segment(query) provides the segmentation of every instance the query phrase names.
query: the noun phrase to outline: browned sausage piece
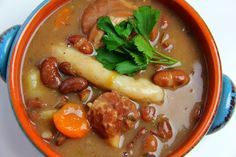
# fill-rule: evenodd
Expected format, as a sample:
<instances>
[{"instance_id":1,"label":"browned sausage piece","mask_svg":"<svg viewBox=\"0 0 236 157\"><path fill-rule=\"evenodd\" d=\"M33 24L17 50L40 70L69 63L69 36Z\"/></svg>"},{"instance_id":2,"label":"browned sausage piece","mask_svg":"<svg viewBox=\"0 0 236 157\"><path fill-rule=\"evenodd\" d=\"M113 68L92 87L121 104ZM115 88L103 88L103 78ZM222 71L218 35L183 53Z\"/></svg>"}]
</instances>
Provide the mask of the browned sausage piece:
<instances>
[{"instance_id":1,"label":"browned sausage piece","mask_svg":"<svg viewBox=\"0 0 236 157\"><path fill-rule=\"evenodd\" d=\"M73 78L69 78L63 81L59 89L60 93L64 94L68 94L68 93L81 91L88 87L88 81L86 79L79 77L71 77Z\"/></svg>"},{"instance_id":2,"label":"browned sausage piece","mask_svg":"<svg viewBox=\"0 0 236 157\"><path fill-rule=\"evenodd\" d=\"M156 110L154 106L142 106L140 110L141 116L144 121L148 122L152 121L155 116Z\"/></svg>"},{"instance_id":3,"label":"browned sausage piece","mask_svg":"<svg viewBox=\"0 0 236 157\"><path fill-rule=\"evenodd\" d=\"M101 41L104 34L104 32L102 30L98 29L96 23L91 30L88 36L88 40L92 43L93 43L94 47L97 48L101 47L102 45L102 41Z\"/></svg>"},{"instance_id":4,"label":"browned sausage piece","mask_svg":"<svg viewBox=\"0 0 236 157\"><path fill-rule=\"evenodd\" d=\"M162 117L158 119L157 124L157 130L156 134L161 140L165 141L169 140L172 136L173 135L172 128L168 119L164 117Z\"/></svg>"},{"instance_id":5,"label":"browned sausage piece","mask_svg":"<svg viewBox=\"0 0 236 157\"><path fill-rule=\"evenodd\" d=\"M85 54L92 54L93 52L93 47L91 43L85 38L79 35L73 35L69 37L68 40L71 45L72 43L72 46L81 52Z\"/></svg>"},{"instance_id":6,"label":"browned sausage piece","mask_svg":"<svg viewBox=\"0 0 236 157\"><path fill-rule=\"evenodd\" d=\"M131 11L137 8L136 6L129 2L124 0L96 0L88 6L85 10L82 16L82 29L85 34L88 34L91 30L93 26L95 26L97 21L99 17L105 16L112 12L121 11Z\"/></svg>"},{"instance_id":7,"label":"browned sausage piece","mask_svg":"<svg viewBox=\"0 0 236 157\"><path fill-rule=\"evenodd\" d=\"M41 63L40 68L40 74L41 80L45 86L52 89L56 89L60 86L61 82L61 77L59 72L57 63L57 59L53 57L48 57L50 58L47 58Z\"/></svg>"},{"instance_id":8,"label":"browned sausage piece","mask_svg":"<svg viewBox=\"0 0 236 157\"><path fill-rule=\"evenodd\" d=\"M62 62L59 66L59 70L64 74L72 76L76 76L76 72L72 69L72 65L68 62Z\"/></svg>"},{"instance_id":9,"label":"browned sausage piece","mask_svg":"<svg viewBox=\"0 0 236 157\"><path fill-rule=\"evenodd\" d=\"M85 34L87 34L96 23L98 18L103 16L107 15L108 11L108 5L107 5L109 0L95 0L95 2L90 4L85 10L82 16L82 29Z\"/></svg>"},{"instance_id":10,"label":"browned sausage piece","mask_svg":"<svg viewBox=\"0 0 236 157\"><path fill-rule=\"evenodd\" d=\"M139 114L137 109L134 103L129 99L127 97L121 96L115 92L107 92L98 97L93 103L94 104L89 105L90 107L88 114L88 118L91 125L95 132L96 132L102 137L106 139L114 137L117 135L119 136L121 133L131 128L133 128L139 117Z\"/></svg>"},{"instance_id":11,"label":"browned sausage piece","mask_svg":"<svg viewBox=\"0 0 236 157\"><path fill-rule=\"evenodd\" d=\"M154 74L153 79L153 83L161 87L168 88L174 88L174 89L181 86L185 85L189 82L190 78L189 77L184 71L180 70L167 70L163 71L159 71Z\"/></svg>"}]
</instances>

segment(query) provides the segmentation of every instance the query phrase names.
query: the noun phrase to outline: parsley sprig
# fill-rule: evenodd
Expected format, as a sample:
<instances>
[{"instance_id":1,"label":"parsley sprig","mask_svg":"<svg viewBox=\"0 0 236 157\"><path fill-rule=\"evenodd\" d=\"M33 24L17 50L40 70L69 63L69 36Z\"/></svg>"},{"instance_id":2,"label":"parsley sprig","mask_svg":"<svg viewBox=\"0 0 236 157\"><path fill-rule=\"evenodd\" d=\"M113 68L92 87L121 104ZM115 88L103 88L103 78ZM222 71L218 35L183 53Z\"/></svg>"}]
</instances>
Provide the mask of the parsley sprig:
<instances>
[{"instance_id":1,"label":"parsley sprig","mask_svg":"<svg viewBox=\"0 0 236 157\"><path fill-rule=\"evenodd\" d=\"M99 18L97 23L97 27L105 32L105 33L102 39L104 46L97 49L97 53L96 57L98 61L102 63L104 67L110 70L114 70L121 74L125 74L130 75L135 73L141 70L145 70L150 63L171 65L176 64L178 61L175 59L158 52L153 48L149 41L149 35L158 21L160 16L160 11L157 10L149 6L142 6L133 12L133 17L114 26L111 21L111 19L107 16ZM137 33L132 39L131 37L133 32Z\"/></svg>"}]
</instances>

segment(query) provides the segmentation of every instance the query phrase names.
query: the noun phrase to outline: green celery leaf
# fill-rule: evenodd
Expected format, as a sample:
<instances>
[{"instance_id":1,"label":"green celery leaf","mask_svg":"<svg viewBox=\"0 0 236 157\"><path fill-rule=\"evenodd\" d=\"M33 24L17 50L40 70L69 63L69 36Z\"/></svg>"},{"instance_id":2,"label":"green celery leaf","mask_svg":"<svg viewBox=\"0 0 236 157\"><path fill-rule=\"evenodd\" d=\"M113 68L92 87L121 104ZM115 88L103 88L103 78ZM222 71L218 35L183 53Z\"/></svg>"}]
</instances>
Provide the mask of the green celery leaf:
<instances>
[{"instance_id":1,"label":"green celery leaf","mask_svg":"<svg viewBox=\"0 0 236 157\"><path fill-rule=\"evenodd\" d=\"M123 62L122 62L118 64L117 64L115 69L118 73L122 74L126 74L129 75L133 74L141 70L143 70L147 68L147 64L141 65L136 65L133 61L127 60Z\"/></svg>"},{"instance_id":2,"label":"green celery leaf","mask_svg":"<svg viewBox=\"0 0 236 157\"><path fill-rule=\"evenodd\" d=\"M136 20L136 25L138 30L140 34L144 36L146 40L149 40L149 36L151 32L156 24L160 17L160 11L159 11L155 9L150 6L142 6L140 7L134 11L134 16Z\"/></svg>"},{"instance_id":3,"label":"green celery leaf","mask_svg":"<svg viewBox=\"0 0 236 157\"><path fill-rule=\"evenodd\" d=\"M97 25L98 28L102 30L106 33L114 33L115 31L115 29L110 19L110 17L106 16L102 17L101 16L98 20Z\"/></svg>"},{"instance_id":4,"label":"green celery leaf","mask_svg":"<svg viewBox=\"0 0 236 157\"><path fill-rule=\"evenodd\" d=\"M103 30L105 33L105 34L102 39L103 42L106 47L109 51L112 51L116 49L125 43L125 40L121 39L123 38L118 35L109 17L105 16L107 17L102 17L98 19L97 25L99 29Z\"/></svg>"},{"instance_id":5,"label":"green celery leaf","mask_svg":"<svg viewBox=\"0 0 236 157\"><path fill-rule=\"evenodd\" d=\"M149 62L148 58L142 53L141 53L136 50L137 51L133 50L129 50L128 48L124 47L122 47L123 51L127 53L126 54L130 55L134 60L134 62L138 65L142 65L150 63Z\"/></svg>"},{"instance_id":6,"label":"green celery leaf","mask_svg":"<svg viewBox=\"0 0 236 157\"><path fill-rule=\"evenodd\" d=\"M113 33L107 33L107 34L103 36L102 40L108 50L111 51L115 50L121 46L125 43L125 41L115 34Z\"/></svg>"},{"instance_id":7,"label":"green celery leaf","mask_svg":"<svg viewBox=\"0 0 236 157\"><path fill-rule=\"evenodd\" d=\"M142 52L142 53L150 58L153 58L154 54L154 52L153 48L148 41L144 39L145 38L140 35L136 35L138 36L135 36L133 40L135 45L140 52Z\"/></svg>"},{"instance_id":8,"label":"green celery leaf","mask_svg":"<svg viewBox=\"0 0 236 157\"><path fill-rule=\"evenodd\" d=\"M119 34L119 36L123 37L126 41L132 32L133 28L131 24L127 21L122 21L121 23L115 26L115 31L116 29L117 34Z\"/></svg>"},{"instance_id":9,"label":"green celery leaf","mask_svg":"<svg viewBox=\"0 0 236 157\"><path fill-rule=\"evenodd\" d=\"M104 67L110 70L111 70L115 69L116 65L121 62L125 61L127 59L125 55L118 53L110 52L105 48L100 48L96 50L97 52L96 59L103 64Z\"/></svg>"}]
</instances>

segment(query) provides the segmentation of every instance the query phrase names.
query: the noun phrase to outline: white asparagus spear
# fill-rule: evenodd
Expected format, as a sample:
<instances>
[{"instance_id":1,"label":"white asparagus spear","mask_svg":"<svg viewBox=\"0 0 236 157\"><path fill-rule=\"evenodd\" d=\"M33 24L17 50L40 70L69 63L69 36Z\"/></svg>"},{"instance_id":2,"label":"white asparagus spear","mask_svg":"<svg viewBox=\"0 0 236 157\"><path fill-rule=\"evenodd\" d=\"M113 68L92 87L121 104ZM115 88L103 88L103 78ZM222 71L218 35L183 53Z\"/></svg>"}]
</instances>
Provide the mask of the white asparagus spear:
<instances>
[{"instance_id":1,"label":"white asparagus spear","mask_svg":"<svg viewBox=\"0 0 236 157\"><path fill-rule=\"evenodd\" d=\"M154 103L158 103L162 102L164 97L164 93L163 89L156 85L154 85L151 81L142 78L138 79L124 75L121 75L113 71L108 70L104 68L102 64L92 57L81 53L73 48L69 48L64 44L60 44L52 46L52 56L56 57L59 62L67 62L71 63L73 68L76 72L76 73L85 78L92 83L100 87L105 88L110 90L114 90L118 92L135 100L147 101Z\"/></svg>"}]
</instances>

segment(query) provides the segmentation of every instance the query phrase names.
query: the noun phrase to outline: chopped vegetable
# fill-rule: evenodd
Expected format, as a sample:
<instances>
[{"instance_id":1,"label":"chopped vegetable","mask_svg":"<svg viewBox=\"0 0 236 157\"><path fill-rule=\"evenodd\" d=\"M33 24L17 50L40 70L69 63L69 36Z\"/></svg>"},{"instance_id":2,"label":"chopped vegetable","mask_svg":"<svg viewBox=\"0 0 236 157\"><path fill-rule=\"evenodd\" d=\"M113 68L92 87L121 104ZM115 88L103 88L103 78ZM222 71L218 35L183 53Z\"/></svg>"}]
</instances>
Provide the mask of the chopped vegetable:
<instances>
[{"instance_id":1,"label":"chopped vegetable","mask_svg":"<svg viewBox=\"0 0 236 157\"><path fill-rule=\"evenodd\" d=\"M160 16L160 11L156 10L149 6L141 6L143 7L139 7L135 12L134 10L134 16L136 20L136 24L138 32L148 40L151 32L158 21Z\"/></svg>"},{"instance_id":2,"label":"chopped vegetable","mask_svg":"<svg viewBox=\"0 0 236 157\"><path fill-rule=\"evenodd\" d=\"M53 118L55 125L59 132L60 132L64 135L71 138L81 138L85 136L89 133L90 129L89 123L86 117L84 109L82 105L79 105L71 103L67 103L57 112L54 114Z\"/></svg>"},{"instance_id":3,"label":"chopped vegetable","mask_svg":"<svg viewBox=\"0 0 236 157\"><path fill-rule=\"evenodd\" d=\"M54 113L58 112L57 111L56 109L52 109L50 110L44 110L40 112L40 118L46 120L51 120L53 117Z\"/></svg>"},{"instance_id":4,"label":"chopped vegetable","mask_svg":"<svg viewBox=\"0 0 236 157\"><path fill-rule=\"evenodd\" d=\"M50 130L46 130L42 132L41 135L42 138L48 141L51 141L53 139L53 135L51 131Z\"/></svg>"},{"instance_id":5,"label":"chopped vegetable","mask_svg":"<svg viewBox=\"0 0 236 157\"><path fill-rule=\"evenodd\" d=\"M40 78L40 74L38 70L39 69L33 68L31 69L26 73L26 77L24 78L27 78L23 80L25 84L25 90L27 94L27 97L31 99L37 98L41 98L45 95L43 94L46 93L50 90L48 88L43 85Z\"/></svg>"},{"instance_id":6,"label":"chopped vegetable","mask_svg":"<svg viewBox=\"0 0 236 157\"><path fill-rule=\"evenodd\" d=\"M65 8L59 12L57 16L56 15L56 19L54 25L56 29L62 28L61 27L69 24L71 20L71 18L73 11L73 7L67 7Z\"/></svg>"},{"instance_id":7,"label":"chopped vegetable","mask_svg":"<svg viewBox=\"0 0 236 157\"><path fill-rule=\"evenodd\" d=\"M105 44L107 49L110 51L114 50L121 46L125 43L125 40L122 39L116 31L115 27L113 25L110 19L110 17L102 17L104 18L100 18L97 24L98 28L102 30L107 33L103 36L102 40L104 44ZM122 33L119 31L118 31L118 32Z\"/></svg>"},{"instance_id":8,"label":"chopped vegetable","mask_svg":"<svg viewBox=\"0 0 236 157\"><path fill-rule=\"evenodd\" d=\"M131 75L141 70L145 70L149 63L163 64L172 65L177 63L178 61L172 58L158 52L153 48L150 42L148 37L154 28L156 24L159 19L160 13L158 10L154 9L149 6L142 6L137 9L134 13L134 17L130 18L126 21L122 21L122 22L115 26L112 23L110 17L102 17L98 19L97 26L98 28L104 31L104 35L102 39L104 46L97 49L97 60L102 63L104 67L110 70L114 70L121 74Z\"/></svg>"}]
</instances>

